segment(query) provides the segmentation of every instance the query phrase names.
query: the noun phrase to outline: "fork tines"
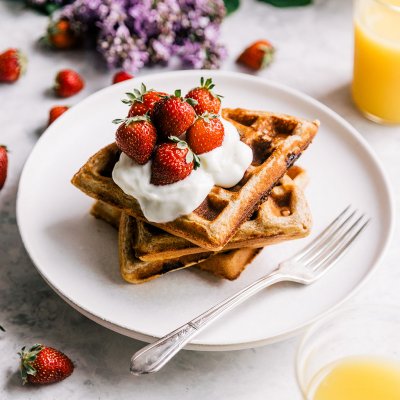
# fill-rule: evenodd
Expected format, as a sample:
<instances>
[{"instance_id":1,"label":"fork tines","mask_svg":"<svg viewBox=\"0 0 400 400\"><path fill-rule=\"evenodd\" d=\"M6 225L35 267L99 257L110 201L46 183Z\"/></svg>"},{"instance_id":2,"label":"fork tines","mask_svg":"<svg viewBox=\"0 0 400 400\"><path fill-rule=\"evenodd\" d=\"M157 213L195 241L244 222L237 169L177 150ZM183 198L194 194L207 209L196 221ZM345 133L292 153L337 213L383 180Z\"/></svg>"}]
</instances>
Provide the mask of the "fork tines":
<instances>
[{"instance_id":1,"label":"fork tines","mask_svg":"<svg viewBox=\"0 0 400 400\"><path fill-rule=\"evenodd\" d=\"M341 212L327 228L306 247L295 256L296 261L307 265L311 270L315 271L320 268L331 264L339 259L339 258L356 238L366 227L370 220L364 213L360 214L358 210L349 205Z\"/></svg>"}]
</instances>

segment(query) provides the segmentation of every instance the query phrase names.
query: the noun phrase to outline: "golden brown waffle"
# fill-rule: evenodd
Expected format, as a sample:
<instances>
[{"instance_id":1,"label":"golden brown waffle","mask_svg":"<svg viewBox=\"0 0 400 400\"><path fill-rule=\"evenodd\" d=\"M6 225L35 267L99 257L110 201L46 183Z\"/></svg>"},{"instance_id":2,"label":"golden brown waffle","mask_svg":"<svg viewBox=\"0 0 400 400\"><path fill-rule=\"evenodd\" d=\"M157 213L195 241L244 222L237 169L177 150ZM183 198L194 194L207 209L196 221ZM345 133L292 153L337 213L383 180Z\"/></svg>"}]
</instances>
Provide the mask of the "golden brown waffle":
<instances>
[{"instance_id":1,"label":"golden brown waffle","mask_svg":"<svg viewBox=\"0 0 400 400\"><path fill-rule=\"evenodd\" d=\"M101 201L96 201L91 208L90 213L95 217L99 219L103 220L111 225L118 230L119 228L120 220L122 212L121 210L108 204Z\"/></svg>"},{"instance_id":2,"label":"golden brown waffle","mask_svg":"<svg viewBox=\"0 0 400 400\"><path fill-rule=\"evenodd\" d=\"M111 177L112 169L119 158L120 152L114 143L102 149L88 160L88 162L73 176L72 183L88 195L117 207L132 216L150 223L176 236L182 237L203 248L214 251L222 249L234 235L242 223L249 218L255 208L268 194L287 170L308 146L317 132L319 122L312 122L286 115L239 109L224 109L222 113L223 117L234 124L238 130L242 140L253 149L253 161L240 182L232 188L225 189L215 185L200 206L190 214L178 218L168 223L156 224L146 220L136 199L124 193L113 181Z\"/></svg>"},{"instance_id":3,"label":"golden brown waffle","mask_svg":"<svg viewBox=\"0 0 400 400\"><path fill-rule=\"evenodd\" d=\"M168 260L161 260L150 262L145 262L137 258L135 254L135 249L133 245L135 241L135 222L133 218L124 214L121 219L121 211L101 201L97 201L93 206L91 210L91 214L98 218L103 220L119 230L119 245L120 267L121 276L127 281L131 283L141 283L159 277L165 273L188 267L193 265L218 277L232 280L237 278L246 267L254 258L258 254L261 249L247 248L243 248L226 252L216 253L211 252L186 256Z\"/></svg>"},{"instance_id":4,"label":"golden brown waffle","mask_svg":"<svg viewBox=\"0 0 400 400\"><path fill-rule=\"evenodd\" d=\"M311 213L303 191L308 181L306 170L294 165L272 190L269 196L252 215L250 219L242 224L235 235L224 248L224 250L246 247L262 247L288 240L305 237L309 234L312 223ZM204 252L204 249L182 238L174 236L158 228L136 219L136 229L137 233L134 245L137 257L145 261L154 261Z\"/></svg>"},{"instance_id":5,"label":"golden brown waffle","mask_svg":"<svg viewBox=\"0 0 400 400\"><path fill-rule=\"evenodd\" d=\"M230 280L237 279L247 266L258 254L263 248L250 248L242 247L244 248L230 250L225 252L220 252L195 265L195 267L213 274L218 277Z\"/></svg>"},{"instance_id":6,"label":"golden brown waffle","mask_svg":"<svg viewBox=\"0 0 400 400\"><path fill-rule=\"evenodd\" d=\"M135 250L133 246L134 238L136 233L135 228L135 219L127 214L122 213L120 221L119 232L119 254L120 272L123 279L131 283L142 283L159 277L169 272L181 269L186 268L199 262L205 260L213 254L212 252L189 255L173 259L154 261L143 261L135 257Z\"/></svg>"}]
</instances>

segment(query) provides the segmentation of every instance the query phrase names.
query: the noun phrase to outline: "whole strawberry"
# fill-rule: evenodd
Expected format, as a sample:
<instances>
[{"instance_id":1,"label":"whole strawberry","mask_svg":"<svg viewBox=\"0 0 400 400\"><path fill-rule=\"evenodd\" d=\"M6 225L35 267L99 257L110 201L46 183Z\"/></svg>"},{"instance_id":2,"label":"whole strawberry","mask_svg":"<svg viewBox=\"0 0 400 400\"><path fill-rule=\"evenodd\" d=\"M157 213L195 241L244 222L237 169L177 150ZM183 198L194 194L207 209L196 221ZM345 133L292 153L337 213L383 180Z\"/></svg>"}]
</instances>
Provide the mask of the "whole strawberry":
<instances>
[{"instance_id":1,"label":"whole strawberry","mask_svg":"<svg viewBox=\"0 0 400 400\"><path fill-rule=\"evenodd\" d=\"M181 98L181 90L176 90L174 96L166 96L156 103L152 113L152 119L160 135L166 138L170 136L174 136L181 137L186 131L193 123L195 119L195 111L193 107L197 104L197 101L189 98L185 99Z\"/></svg>"},{"instance_id":2,"label":"whole strawberry","mask_svg":"<svg viewBox=\"0 0 400 400\"><path fill-rule=\"evenodd\" d=\"M19 353L21 360L20 368L23 384L28 382L32 384L45 384L59 382L71 375L74 369L74 366L71 360L63 353L53 348L44 346L40 344L36 344L26 351L24 346Z\"/></svg>"},{"instance_id":3,"label":"whole strawberry","mask_svg":"<svg viewBox=\"0 0 400 400\"><path fill-rule=\"evenodd\" d=\"M196 154L202 154L210 151L222 145L224 137L224 127L217 114L205 114L197 118L195 122L188 130L186 134L186 140L192 151Z\"/></svg>"},{"instance_id":4,"label":"whole strawberry","mask_svg":"<svg viewBox=\"0 0 400 400\"><path fill-rule=\"evenodd\" d=\"M260 40L253 43L243 51L241 55L237 58L237 63L241 64L253 70L257 70L262 69L268 66L272 62L275 50L271 43L266 40Z\"/></svg>"},{"instance_id":5,"label":"whole strawberry","mask_svg":"<svg viewBox=\"0 0 400 400\"><path fill-rule=\"evenodd\" d=\"M213 83L211 78L208 78L206 81L202 76L200 82L200 87L197 87L189 91L185 97L187 98L191 98L197 101L197 104L193 106L195 110L198 115L201 115L206 112L214 114L218 114L220 110L221 106L221 96L216 94L211 91L215 86Z\"/></svg>"},{"instance_id":6,"label":"whole strawberry","mask_svg":"<svg viewBox=\"0 0 400 400\"><path fill-rule=\"evenodd\" d=\"M17 49L12 48L7 50L0 54L0 82L7 83L12 83L18 80L21 75L25 72L27 61L26 57Z\"/></svg>"},{"instance_id":7,"label":"whole strawberry","mask_svg":"<svg viewBox=\"0 0 400 400\"><path fill-rule=\"evenodd\" d=\"M8 159L7 150L6 146L2 145L0 145L0 191L3 187L7 177L8 165Z\"/></svg>"},{"instance_id":8,"label":"whole strawberry","mask_svg":"<svg viewBox=\"0 0 400 400\"><path fill-rule=\"evenodd\" d=\"M125 71L119 71L117 72L116 72L113 78L113 84L114 84L127 80L132 79L134 76Z\"/></svg>"},{"instance_id":9,"label":"whole strawberry","mask_svg":"<svg viewBox=\"0 0 400 400\"><path fill-rule=\"evenodd\" d=\"M52 124L56 119L69 109L69 107L67 106L55 106L51 108L49 112L49 116L48 125Z\"/></svg>"},{"instance_id":10,"label":"whole strawberry","mask_svg":"<svg viewBox=\"0 0 400 400\"><path fill-rule=\"evenodd\" d=\"M51 22L48 27L46 36L42 40L44 43L49 45L54 48L62 50L67 49L74 47L77 43L78 38L75 33L71 28L70 22L66 19L59 19L61 20Z\"/></svg>"},{"instance_id":11,"label":"whole strawberry","mask_svg":"<svg viewBox=\"0 0 400 400\"><path fill-rule=\"evenodd\" d=\"M74 95L82 90L84 86L84 82L80 75L74 70L66 69L67 70L62 70L58 72L56 76L54 89L57 96L65 98Z\"/></svg>"},{"instance_id":12,"label":"whole strawberry","mask_svg":"<svg viewBox=\"0 0 400 400\"><path fill-rule=\"evenodd\" d=\"M197 157L193 154L184 141L180 141L178 137L171 137L174 142L163 143L157 147L151 167L151 183L155 185L165 185L174 183L184 179L195 169L200 165Z\"/></svg>"},{"instance_id":13,"label":"whole strawberry","mask_svg":"<svg viewBox=\"0 0 400 400\"><path fill-rule=\"evenodd\" d=\"M123 120L117 119L112 122L117 123L121 123L116 133L116 143L118 148L139 164L145 164L150 158L154 150L157 139L157 133L155 128L147 114L146 115L140 116L129 117Z\"/></svg>"},{"instance_id":14,"label":"whole strawberry","mask_svg":"<svg viewBox=\"0 0 400 400\"><path fill-rule=\"evenodd\" d=\"M154 91L155 90L147 90L146 86L142 82L140 90L135 88L134 91L126 93L129 98L122 100L122 102L131 106L127 117L132 117L138 115L143 115L147 113L151 116L155 105L160 100L167 95L166 93Z\"/></svg>"}]
</instances>

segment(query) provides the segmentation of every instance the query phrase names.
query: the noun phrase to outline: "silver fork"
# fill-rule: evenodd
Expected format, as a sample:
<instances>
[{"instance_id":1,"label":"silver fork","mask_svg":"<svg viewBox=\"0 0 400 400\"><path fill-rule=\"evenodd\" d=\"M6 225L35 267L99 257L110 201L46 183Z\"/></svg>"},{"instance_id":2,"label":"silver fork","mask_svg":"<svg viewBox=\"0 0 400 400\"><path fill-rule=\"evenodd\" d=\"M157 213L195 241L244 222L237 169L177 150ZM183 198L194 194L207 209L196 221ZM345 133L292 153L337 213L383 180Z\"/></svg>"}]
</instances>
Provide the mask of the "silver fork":
<instances>
[{"instance_id":1,"label":"silver fork","mask_svg":"<svg viewBox=\"0 0 400 400\"><path fill-rule=\"evenodd\" d=\"M218 319L228 311L234 308L266 287L282 281L290 281L307 285L313 283L326 273L339 259L358 236L366 227L370 220L366 218L364 214L357 216L357 210L352 210L349 205L328 225L322 233L303 249L292 257L280 263L274 271L249 285L243 289L157 341L144 347L133 355L131 359L130 370L132 374L137 375L147 374L159 371L165 364L202 330Z\"/></svg>"}]
</instances>

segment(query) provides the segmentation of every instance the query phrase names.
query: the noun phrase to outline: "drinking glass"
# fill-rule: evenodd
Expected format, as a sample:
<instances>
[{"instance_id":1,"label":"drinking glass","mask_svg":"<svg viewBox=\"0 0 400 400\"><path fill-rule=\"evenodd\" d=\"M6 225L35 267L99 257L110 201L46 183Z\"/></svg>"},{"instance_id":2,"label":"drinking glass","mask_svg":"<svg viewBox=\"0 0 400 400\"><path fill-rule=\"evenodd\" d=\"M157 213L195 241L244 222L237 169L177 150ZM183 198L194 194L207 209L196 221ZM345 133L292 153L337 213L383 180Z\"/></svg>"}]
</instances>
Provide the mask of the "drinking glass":
<instances>
[{"instance_id":1,"label":"drinking glass","mask_svg":"<svg viewBox=\"0 0 400 400\"><path fill-rule=\"evenodd\" d=\"M400 123L400 0L356 0L354 15L354 63L352 89L352 93L355 104L367 118L379 123Z\"/></svg>"},{"instance_id":2,"label":"drinking glass","mask_svg":"<svg viewBox=\"0 0 400 400\"><path fill-rule=\"evenodd\" d=\"M400 308L396 306L384 305L357 305L333 312L311 327L304 336L298 350L296 360L296 369L298 384L305 400L313 400L320 383L327 377L333 366L337 365L344 360L356 359L361 360L383 360L388 363L392 363L398 367L397 371L400 375ZM341 400L353 400L350 394Z\"/></svg>"}]
</instances>

